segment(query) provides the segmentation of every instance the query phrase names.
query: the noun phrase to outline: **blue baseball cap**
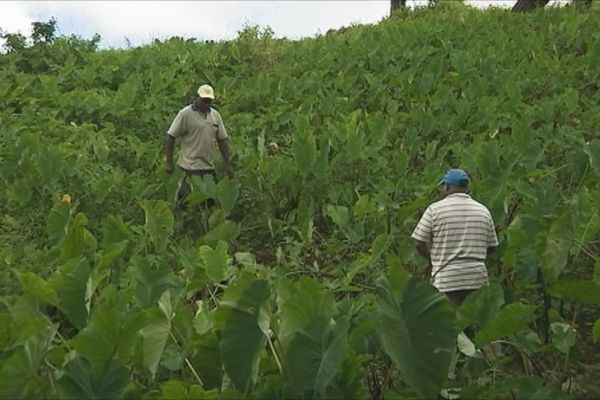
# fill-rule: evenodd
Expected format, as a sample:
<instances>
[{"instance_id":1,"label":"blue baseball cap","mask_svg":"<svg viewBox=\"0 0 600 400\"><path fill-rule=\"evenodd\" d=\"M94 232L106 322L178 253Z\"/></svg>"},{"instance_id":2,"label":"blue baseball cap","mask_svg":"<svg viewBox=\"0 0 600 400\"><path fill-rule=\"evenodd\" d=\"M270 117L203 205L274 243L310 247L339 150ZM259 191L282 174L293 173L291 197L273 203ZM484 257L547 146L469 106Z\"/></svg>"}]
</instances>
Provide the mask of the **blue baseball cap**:
<instances>
[{"instance_id":1,"label":"blue baseball cap","mask_svg":"<svg viewBox=\"0 0 600 400\"><path fill-rule=\"evenodd\" d=\"M459 186L463 187L467 185L469 181L469 177L465 171L461 169L449 169L445 174L442 179L438 184L439 185L445 184L452 186Z\"/></svg>"}]
</instances>

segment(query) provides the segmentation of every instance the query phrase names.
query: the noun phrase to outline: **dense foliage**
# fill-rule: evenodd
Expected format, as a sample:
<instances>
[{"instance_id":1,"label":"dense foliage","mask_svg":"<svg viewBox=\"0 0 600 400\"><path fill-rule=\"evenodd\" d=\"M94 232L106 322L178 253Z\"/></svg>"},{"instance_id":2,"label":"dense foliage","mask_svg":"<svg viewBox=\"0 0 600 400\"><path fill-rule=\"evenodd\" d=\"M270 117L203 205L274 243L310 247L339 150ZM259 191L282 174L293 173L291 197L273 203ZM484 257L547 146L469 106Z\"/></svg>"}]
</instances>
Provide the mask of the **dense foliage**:
<instances>
[{"instance_id":1,"label":"dense foliage","mask_svg":"<svg viewBox=\"0 0 600 400\"><path fill-rule=\"evenodd\" d=\"M600 14L565 8L518 15L498 10L484 12L443 4L433 9L401 12L375 26L354 26L302 41L274 40L269 30L249 26L232 42L204 43L176 38L126 50L96 50L96 42L72 37L47 38L0 55L0 179L0 398L365 398L434 398L445 385L458 332L473 325L473 343L461 335L458 384L466 397L504 398L599 397L598 355L592 344L600 335L600 214L600 106ZM421 210L437 197L435 183L446 168L462 166L473 176L473 195L491 208L502 246L488 262L492 283L456 309L421 277L424 267L409 238ZM162 142L170 121L202 82L214 84L218 97L217 105L229 129L236 179L205 180L192 203L211 195L218 205L208 212L173 209L173 194L180 176L163 173Z\"/></svg>"}]
</instances>

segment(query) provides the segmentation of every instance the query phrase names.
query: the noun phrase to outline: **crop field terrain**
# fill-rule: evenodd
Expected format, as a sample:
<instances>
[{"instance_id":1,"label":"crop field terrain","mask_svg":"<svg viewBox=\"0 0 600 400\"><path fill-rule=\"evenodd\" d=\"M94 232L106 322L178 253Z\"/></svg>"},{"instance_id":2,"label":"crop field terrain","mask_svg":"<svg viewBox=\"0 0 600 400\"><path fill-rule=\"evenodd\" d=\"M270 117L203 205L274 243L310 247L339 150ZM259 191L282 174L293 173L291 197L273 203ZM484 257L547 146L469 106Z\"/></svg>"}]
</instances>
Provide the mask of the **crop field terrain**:
<instances>
[{"instance_id":1,"label":"crop field terrain","mask_svg":"<svg viewBox=\"0 0 600 400\"><path fill-rule=\"evenodd\" d=\"M436 398L442 387L461 387L463 398L532 399L600 398L600 260L600 13L597 8L584 12L568 7L521 14L498 10L480 11L444 2L437 7L400 12L376 25L353 26L299 41L274 38L269 29L248 25L235 40L211 43L173 38L137 48L98 50L93 40L57 36L0 55L0 398L270 399L275 398ZM487 261L491 282L456 309L424 278L425 264L416 252L410 234L426 206L438 198L436 184L444 170L462 167L472 176L471 194L491 210L501 246ZM228 130L236 178L228 179L217 156L217 180L203 179L184 211L174 207L174 193L182 174L163 172L164 136L177 111L190 102L199 84L214 85L217 107ZM459 340L458 376L450 382L447 374L459 333L469 326L474 331L471 340ZM217 206L200 212L196 204L210 196Z\"/></svg>"}]
</instances>

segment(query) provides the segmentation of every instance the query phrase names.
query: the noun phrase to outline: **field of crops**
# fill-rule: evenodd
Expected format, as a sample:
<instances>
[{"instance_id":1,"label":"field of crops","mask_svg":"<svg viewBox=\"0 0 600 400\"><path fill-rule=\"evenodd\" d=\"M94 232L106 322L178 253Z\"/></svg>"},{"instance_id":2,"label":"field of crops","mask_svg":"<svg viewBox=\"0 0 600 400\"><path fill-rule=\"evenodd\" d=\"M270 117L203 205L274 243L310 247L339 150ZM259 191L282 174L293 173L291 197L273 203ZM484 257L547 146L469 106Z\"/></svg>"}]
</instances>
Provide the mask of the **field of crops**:
<instances>
[{"instance_id":1,"label":"field of crops","mask_svg":"<svg viewBox=\"0 0 600 400\"><path fill-rule=\"evenodd\" d=\"M594 343L600 336L600 12L553 8L525 15L498 10L483 12L444 3L436 8L403 12L374 26L354 26L301 41L275 40L267 29L249 26L233 42L205 43L175 38L139 48L97 51L92 41L63 36L0 56L0 398L142 398L146 399L251 398L435 398L443 386L461 386L463 398L535 399L600 397L600 353ZM473 178L472 195L491 208L501 245L487 263L492 283L468 299L457 311L423 277L424 266L409 236L425 206L437 198L436 182L448 167L464 167ZM181 176L163 171L163 139L172 118L191 99L198 85L209 82L216 88L217 105L228 129L236 178L228 179L217 164L218 181L205 180L192 201L214 196L218 204L207 213L173 209L174 191ZM448 383L448 369L459 332L471 324L476 348L462 341L457 380Z\"/></svg>"}]
</instances>

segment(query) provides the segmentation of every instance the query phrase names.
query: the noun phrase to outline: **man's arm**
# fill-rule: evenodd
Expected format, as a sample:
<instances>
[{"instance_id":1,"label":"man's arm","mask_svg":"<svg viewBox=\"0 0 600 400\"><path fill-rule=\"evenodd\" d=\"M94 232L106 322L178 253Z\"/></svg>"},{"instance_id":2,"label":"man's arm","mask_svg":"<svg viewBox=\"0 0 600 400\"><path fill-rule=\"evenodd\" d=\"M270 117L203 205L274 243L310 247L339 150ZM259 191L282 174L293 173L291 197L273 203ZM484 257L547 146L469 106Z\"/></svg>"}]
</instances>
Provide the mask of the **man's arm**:
<instances>
[{"instance_id":1,"label":"man's arm","mask_svg":"<svg viewBox=\"0 0 600 400\"><path fill-rule=\"evenodd\" d=\"M430 256L430 252L428 247L426 243L418 240L415 240L415 246L417 250L418 253L428 261L428 265L424 272L425 279L429 279L429 277L431 277L432 270L432 266Z\"/></svg>"},{"instance_id":2,"label":"man's arm","mask_svg":"<svg viewBox=\"0 0 600 400\"><path fill-rule=\"evenodd\" d=\"M234 172L232 166L230 162L230 155L229 150L228 139L226 138L222 138L224 139L218 139L218 146L224 161L227 173L230 178L234 178Z\"/></svg>"},{"instance_id":3,"label":"man's arm","mask_svg":"<svg viewBox=\"0 0 600 400\"><path fill-rule=\"evenodd\" d=\"M415 240L415 245L417 250L420 255L429 261L430 261L430 254L429 249L426 243L418 240Z\"/></svg>"},{"instance_id":4,"label":"man's arm","mask_svg":"<svg viewBox=\"0 0 600 400\"><path fill-rule=\"evenodd\" d=\"M168 134L167 134L165 138L165 165L164 167L166 172L169 173L173 172L174 168L173 163L173 155L175 139L174 137Z\"/></svg>"}]
</instances>

